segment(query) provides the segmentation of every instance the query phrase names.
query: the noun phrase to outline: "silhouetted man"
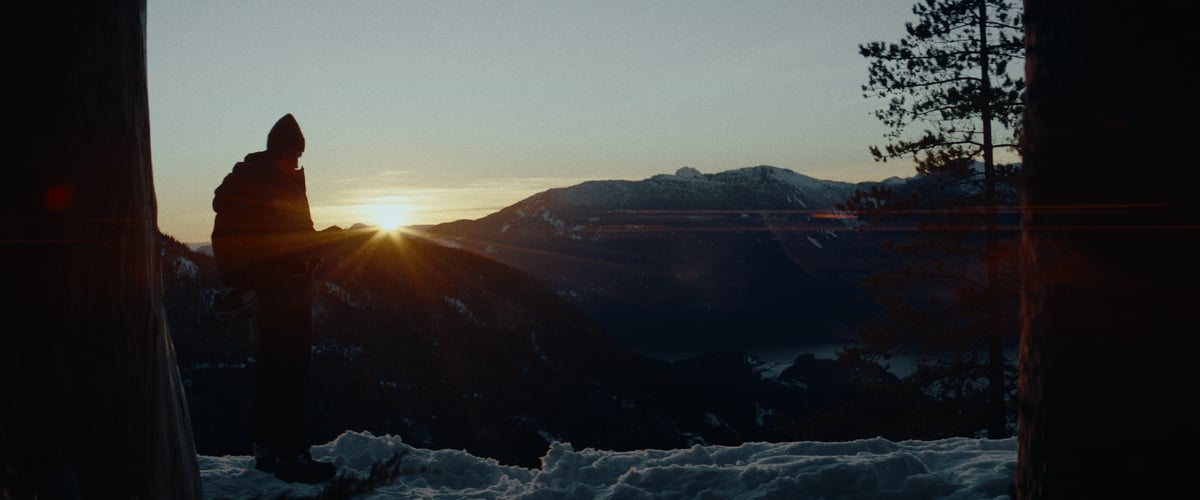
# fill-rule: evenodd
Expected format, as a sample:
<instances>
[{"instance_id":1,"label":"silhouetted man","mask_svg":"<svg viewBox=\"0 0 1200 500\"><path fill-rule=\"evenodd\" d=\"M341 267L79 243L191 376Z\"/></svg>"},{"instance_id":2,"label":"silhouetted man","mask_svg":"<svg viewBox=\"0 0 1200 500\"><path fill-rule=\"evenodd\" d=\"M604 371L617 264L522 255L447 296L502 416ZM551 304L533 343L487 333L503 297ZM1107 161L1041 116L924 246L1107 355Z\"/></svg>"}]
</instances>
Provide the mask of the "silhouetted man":
<instances>
[{"instance_id":1,"label":"silhouetted man","mask_svg":"<svg viewBox=\"0 0 1200 500\"><path fill-rule=\"evenodd\" d=\"M286 481L317 482L331 478L336 471L332 463L312 461L306 434L310 358L313 335L312 306L314 287L312 272L319 260L311 255L315 234L307 200L304 170L297 163L305 148L305 139L295 118L290 113L279 119L268 134L266 150L249 154L236 165L215 191L213 206L216 216L211 241L223 284L234 288L254 291L259 299L253 316L258 339L253 410L253 436L256 467Z\"/></svg>"}]
</instances>

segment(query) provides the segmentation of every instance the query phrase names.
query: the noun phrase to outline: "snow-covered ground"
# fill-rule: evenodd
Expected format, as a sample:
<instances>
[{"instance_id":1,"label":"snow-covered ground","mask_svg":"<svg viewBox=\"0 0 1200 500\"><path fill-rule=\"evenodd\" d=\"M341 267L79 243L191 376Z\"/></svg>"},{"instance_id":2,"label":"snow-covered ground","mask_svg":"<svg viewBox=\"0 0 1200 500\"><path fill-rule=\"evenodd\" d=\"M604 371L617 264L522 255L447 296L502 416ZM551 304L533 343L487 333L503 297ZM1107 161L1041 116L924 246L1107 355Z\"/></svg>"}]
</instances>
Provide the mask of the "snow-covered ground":
<instances>
[{"instance_id":1,"label":"snow-covered ground","mask_svg":"<svg viewBox=\"0 0 1200 500\"><path fill-rule=\"evenodd\" d=\"M494 460L476 457L462 451L417 449L403 443L399 437L347 431L330 443L313 447L314 458L335 462L340 474L365 475L373 463L402 453L397 480L359 498L372 499L414 498L431 499L904 499L1008 499L1016 461L1016 438L998 440L955 438L933 441L889 441L881 438L843 442L750 443L739 446L695 446L688 449L617 452L588 449L578 450L566 443L551 444L538 469L502 465ZM255 469L249 456L199 457L205 498L216 499L317 497L325 485L288 484Z\"/></svg>"}]
</instances>

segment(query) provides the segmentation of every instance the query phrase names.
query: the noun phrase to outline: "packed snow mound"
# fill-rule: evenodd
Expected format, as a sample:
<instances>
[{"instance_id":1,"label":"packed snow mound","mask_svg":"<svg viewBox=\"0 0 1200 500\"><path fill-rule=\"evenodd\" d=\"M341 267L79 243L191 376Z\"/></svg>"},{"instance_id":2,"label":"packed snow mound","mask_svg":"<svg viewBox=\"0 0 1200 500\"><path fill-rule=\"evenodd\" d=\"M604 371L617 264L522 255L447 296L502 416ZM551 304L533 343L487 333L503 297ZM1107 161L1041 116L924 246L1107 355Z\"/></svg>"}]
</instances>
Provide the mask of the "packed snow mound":
<instances>
[{"instance_id":1,"label":"packed snow mound","mask_svg":"<svg viewBox=\"0 0 1200 500\"><path fill-rule=\"evenodd\" d=\"M1016 464L1016 438L998 440L955 438L932 441L890 441L880 438L843 442L750 443L739 446L696 446L686 449L615 452L590 449L576 450L569 443L551 443L540 470L501 465L495 460L476 457L462 451L417 449L403 443L399 437L347 431L330 443L313 447L313 458L334 462L342 475L366 476L372 464L401 453L398 481L382 486L362 498L488 499L613 498L641 499L688 498L753 499L766 498L810 499L831 498L877 499L912 498L957 500L1008 498ZM299 498L320 495L323 485L288 484L253 468L252 456L199 457L205 498Z\"/></svg>"}]
</instances>

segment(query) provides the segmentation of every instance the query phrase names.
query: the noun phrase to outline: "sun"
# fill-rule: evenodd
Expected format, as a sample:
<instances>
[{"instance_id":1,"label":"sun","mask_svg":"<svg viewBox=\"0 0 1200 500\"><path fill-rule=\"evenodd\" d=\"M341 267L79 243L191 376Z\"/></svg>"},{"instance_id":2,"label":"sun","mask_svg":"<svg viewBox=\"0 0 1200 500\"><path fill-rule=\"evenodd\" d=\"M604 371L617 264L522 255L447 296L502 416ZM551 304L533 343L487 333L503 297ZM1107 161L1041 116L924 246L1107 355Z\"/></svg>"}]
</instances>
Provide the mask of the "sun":
<instances>
[{"instance_id":1,"label":"sun","mask_svg":"<svg viewBox=\"0 0 1200 500\"><path fill-rule=\"evenodd\" d=\"M401 204L380 204L370 206L368 210L369 216L372 222L382 230L394 231L414 223L413 216L413 211L410 206Z\"/></svg>"}]
</instances>

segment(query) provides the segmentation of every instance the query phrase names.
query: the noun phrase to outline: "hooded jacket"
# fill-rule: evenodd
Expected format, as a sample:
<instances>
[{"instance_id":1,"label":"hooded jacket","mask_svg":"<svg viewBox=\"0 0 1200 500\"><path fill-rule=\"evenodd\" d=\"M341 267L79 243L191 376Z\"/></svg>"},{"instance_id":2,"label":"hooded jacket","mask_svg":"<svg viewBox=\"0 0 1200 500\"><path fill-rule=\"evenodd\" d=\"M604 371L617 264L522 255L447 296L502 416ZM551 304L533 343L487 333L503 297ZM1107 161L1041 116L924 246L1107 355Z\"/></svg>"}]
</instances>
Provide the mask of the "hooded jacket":
<instances>
[{"instance_id":1,"label":"hooded jacket","mask_svg":"<svg viewBox=\"0 0 1200 500\"><path fill-rule=\"evenodd\" d=\"M213 208L216 213L212 235L213 250L222 281L229 286L265 287L291 277L307 276L315 233L308 203L303 169L288 170L278 165L270 150L248 154L242 162L237 163L214 192Z\"/></svg>"}]
</instances>

